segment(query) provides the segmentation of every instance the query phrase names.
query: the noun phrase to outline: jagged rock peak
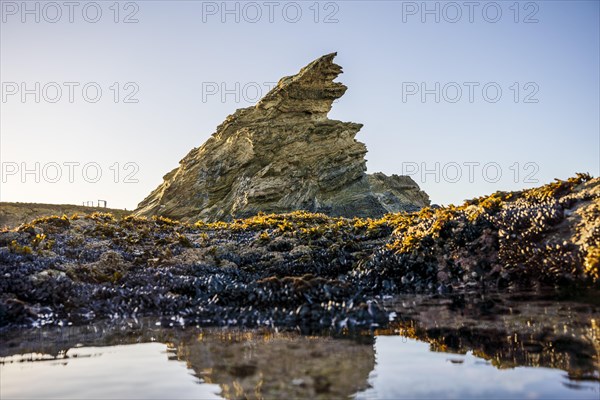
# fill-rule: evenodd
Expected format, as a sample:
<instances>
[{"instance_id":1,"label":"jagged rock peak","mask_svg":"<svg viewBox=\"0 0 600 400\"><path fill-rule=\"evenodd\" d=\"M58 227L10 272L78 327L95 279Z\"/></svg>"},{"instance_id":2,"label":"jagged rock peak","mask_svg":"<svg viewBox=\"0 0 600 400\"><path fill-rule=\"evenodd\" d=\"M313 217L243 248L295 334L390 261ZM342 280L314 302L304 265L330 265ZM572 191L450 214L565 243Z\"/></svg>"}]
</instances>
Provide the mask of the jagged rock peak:
<instances>
[{"instance_id":1,"label":"jagged rock peak","mask_svg":"<svg viewBox=\"0 0 600 400\"><path fill-rule=\"evenodd\" d=\"M280 113L297 113L316 116L326 116L331 108L333 101L343 96L348 88L341 83L333 82L342 72L342 68L332 61L338 53L331 53L315 60L301 70L298 74L280 79L277 86L267 93L264 98L259 101L255 108L269 111L274 110Z\"/></svg>"},{"instance_id":2,"label":"jagged rock peak","mask_svg":"<svg viewBox=\"0 0 600 400\"><path fill-rule=\"evenodd\" d=\"M363 125L356 123L331 120L326 117L334 100L342 96L348 87L333 80L343 71L341 67L333 62L336 52L317 59L301 69L298 74L284 78L254 106L238 110L227 118L201 147L194 149L180 161L180 166L164 176L164 182L139 204L136 215L161 215L187 221L201 220L212 221L252 216L261 211L282 213L300 209L338 216L378 217L388 212L418 209L430 203L428 197L410 177L393 175L389 177L381 173L366 175L366 146L354 138Z\"/></svg>"}]
</instances>

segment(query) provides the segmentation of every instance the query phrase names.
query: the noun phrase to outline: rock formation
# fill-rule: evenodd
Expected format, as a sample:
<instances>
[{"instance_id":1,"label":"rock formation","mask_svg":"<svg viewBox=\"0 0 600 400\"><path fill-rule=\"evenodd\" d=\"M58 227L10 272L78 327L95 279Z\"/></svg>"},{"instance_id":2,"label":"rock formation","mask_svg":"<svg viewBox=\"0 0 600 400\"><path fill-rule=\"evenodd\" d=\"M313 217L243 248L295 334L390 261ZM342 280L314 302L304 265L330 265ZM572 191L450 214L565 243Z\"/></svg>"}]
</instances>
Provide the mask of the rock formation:
<instances>
[{"instance_id":1,"label":"rock formation","mask_svg":"<svg viewBox=\"0 0 600 400\"><path fill-rule=\"evenodd\" d=\"M280 213L303 210L347 217L378 217L389 212L416 210L429 204L429 198L410 177L393 175L389 177L381 173L366 175L366 146L354 138L363 125L356 123L331 120L326 117L334 100L340 98L348 88L344 84L333 81L343 70L333 62L336 52L319 58L305 67L296 75L282 78L275 87L253 107L239 109L225 120L201 147L192 149L180 162L180 166L164 176L164 182L139 204L136 215L159 215L186 221L202 220L207 221L227 220L255 215L259 212Z\"/></svg>"},{"instance_id":2,"label":"rock formation","mask_svg":"<svg viewBox=\"0 0 600 400\"><path fill-rule=\"evenodd\" d=\"M501 192L468 201L460 206L425 208L414 214L396 213L374 220L337 218L303 212L260 216L228 223L189 224L161 218L115 217L104 212L85 215L44 217L10 230L0 230L0 334L6 326L66 326L67 322L84 325L122 317L127 324L132 316L160 318L165 327L178 320L188 326L215 326L276 327L308 333L360 329L384 328L389 323L392 309L381 308L383 296L420 293L440 295L445 303L452 298L462 305L473 302L463 295L480 295L487 316L503 315L509 307L489 308L496 303L482 296L491 293L529 300L528 293L559 289L560 299L571 294L591 302L600 296L600 179L579 173L576 177L520 192ZM414 315L400 299L397 315ZM450 331L439 331L430 338L449 338ZM471 325L464 321L456 325L458 330ZM459 343L450 338L448 347ZM430 313L438 318L443 311ZM552 298L545 292L544 301Z\"/></svg>"}]
</instances>

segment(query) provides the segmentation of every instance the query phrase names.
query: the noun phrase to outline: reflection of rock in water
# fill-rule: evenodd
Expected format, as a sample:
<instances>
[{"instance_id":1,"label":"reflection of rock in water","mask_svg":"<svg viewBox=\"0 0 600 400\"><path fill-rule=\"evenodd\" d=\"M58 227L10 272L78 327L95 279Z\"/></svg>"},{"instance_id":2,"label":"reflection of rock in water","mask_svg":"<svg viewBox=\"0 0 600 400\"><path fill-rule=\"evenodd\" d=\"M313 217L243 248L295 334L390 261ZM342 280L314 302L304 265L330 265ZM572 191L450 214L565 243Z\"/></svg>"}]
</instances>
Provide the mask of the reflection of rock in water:
<instances>
[{"instance_id":1,"label":"reflection of rock in water","mask_svg":"<svg viewBox=\"0 0 600 400\"><path fill-rule=\"evenodd\" d=\"M221 385L224 398L337 398L346 397L369 387L367 380L375 365L374 342L372 335L337 338L329 336L305 336L295 333L276 333L269 331L222 329L173 329L157 328L153 322L146 321L135 328L100 324L88 326L5 332L0 343L0 357L36 353L34 357L29 356L8 361L34 361L51 358L63 358L69 349L79 346L103 346L142 343L152 341L167 343L170 349L170 358L184 361L202 381ZM8 360L0 358L0 363Z\"/></svg>"},{"instance_id":2,"label":"reflection of rock in water","mask_svg":"<svg viewBox=\"0 0 600 400\"><path fill-rule=\"evenodd\" d=\"M399 334L430 343L432 351L463 353L470 351L476 356L489 360L498 368L511 368L521 366L555 368L567 371L570 379L577 380L585 379L600 380L600 310L595 305L569 302L546 301L534 296L520 295L500 297L492 296L457 296L450 298L435 298L420 296L396 298L389 306L401 311L401 316L392 327L378 332L378 334Z\"/></svg>"},{"instance_id":3,"label":"reflection of rock in water","mask_svg":"<svg viewBox=\"0 0 600 400\"><path fill-rule=\"evenodd\" d=\"M368 387L368 375L374 369L375 359L372 335L347 338L304 336L292 333L275 333L268 331L225 329L166 329L155 326L155 321L142 320L132 324L96 324L90 326L4 331L0 343L0 357L29 353L41 353L59 357L76 345L101 346L156 341L169 344L172 350L171 357L185 361L200 379L221 386L223 396L229 398L298 398L337 398L349 396ZM498 368L510 368L520 366L556 368L567 371L570 379L599 379L600 337L600 314L598 306L594 305L536 298L480 296L428 297L412 295L389 300L386 305L400 315L391 328L375 333L399 335L429 342L433 351L464 353L471 350L477 357L489 360Z\"/></svg>"},{"instance_id":4,"label":"reflection of rock in water","mask_svg":"<svg viewBox=\"0 0 600 400\"><path fill-rule=\"evenodd\" d=\"M376 364L372 336L362 337L360 341L347 339L343 340L329 337L302 336L295 334L264 333L235 331L222 331L207 335L201 334L179 344L177 355L179 359L187 361L189 367L205 382L219 384L222 389L221 395L228 399L265 398L287 399L292 398L345 398L368 387L367 379Z\"/></svg>"}]
</instances>

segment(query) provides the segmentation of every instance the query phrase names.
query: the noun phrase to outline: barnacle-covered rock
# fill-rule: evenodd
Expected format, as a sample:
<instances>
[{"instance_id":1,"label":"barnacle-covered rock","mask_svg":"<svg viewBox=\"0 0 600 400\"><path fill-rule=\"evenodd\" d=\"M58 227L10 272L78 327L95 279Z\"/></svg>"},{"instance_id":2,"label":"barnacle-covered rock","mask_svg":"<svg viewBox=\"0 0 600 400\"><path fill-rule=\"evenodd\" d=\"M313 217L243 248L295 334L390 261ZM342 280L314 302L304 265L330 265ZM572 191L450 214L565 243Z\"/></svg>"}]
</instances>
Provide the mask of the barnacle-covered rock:
<instances>
[{"instance_id":1,"label":"barnacle-covered rock","mask_svg":"<svg viewBox=\"0 0 600 400\"><path fill-rule=\"evenodd\" d=\"M145 218L130 216L120 219L101 213L76 218L58 217L39 220L0 233L0 325L60 324L64 322L85 323L102 318L155 316L180 323L202 325L278 326L306 332L384 327L389 319L381 297L386 294L425 292L444 296L517 287L541 287L576 288L578 293L599 288L600 208L600 180L581 175L530 191L494 194L451 207L425 208L418 212L388 214L379 219L343 218L299 211L286 214L263 214L231 222L199 223L192 224L161 217Z\"/></svg>"},{"instance_id":2,"label":"barnacle-covered rock","mask_svg":"<svg viewBox=\"0 0 600 400\"><path fill-rule=\"evenodd\" d=\"M401 220L387 245L353 272L355 281L368 282L377 291L384 290L390 283L401 291L419 291L445 293L449 290L540 284L567 286L587 282L597 287L600 282L598 270L600 219L600 179L592 179L588 174L578 174L576 177L521 192L507 193L499 192L492 195L469 201L459 207L453 206L435 209L426 208Z\"/></svg>"}]
</instances>

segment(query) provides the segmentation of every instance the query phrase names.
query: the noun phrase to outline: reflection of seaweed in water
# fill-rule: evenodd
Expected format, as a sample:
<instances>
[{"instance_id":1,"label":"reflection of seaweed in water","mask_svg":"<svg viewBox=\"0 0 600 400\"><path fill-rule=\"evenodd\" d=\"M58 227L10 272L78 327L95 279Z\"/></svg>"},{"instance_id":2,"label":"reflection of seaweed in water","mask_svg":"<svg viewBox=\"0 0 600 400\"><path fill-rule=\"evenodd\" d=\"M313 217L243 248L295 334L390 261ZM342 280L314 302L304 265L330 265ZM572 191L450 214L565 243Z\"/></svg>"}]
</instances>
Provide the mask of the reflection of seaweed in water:
<instances>
[{"instance_id":1,"label":"reflection of seaweed in water","mask_svg":"<svg viewBox=\"0 0 600 400\"><path fill-rule=\"evenodd\" d=\"M500 369L517 367L521 366L554 368L567 371L570 380L599 380L597 359L599 350L586 340L565 336L553 339L544 335L527 335L519 336L519 334L507 335L507 331L470 328L425 328L409 324L397 325L396 329L409 332L412 338L430 343L431 351L465 354L469 350L477 357L490 361L492 365Z\"/></svg>"},{"instance_id":2,"label":"reflection of seaweed in water","mask_svg":"<svg viewBox=\"0 0 600 400\"><path fill-rule=\"evenodd\" d=\"M375 357L372 336L358 337L351 340L319 336L301 336L296 334L263 332L259 333L244 331L223 331L213 334L201 334L178 345L178 358L187 361L189 367L205 382L219 384L222 389L222 396L233 399L242 398L345 398L368 387L368 378L375 365Z\"/></svg>"},{"instance_id":3,"label":"reflection of seaweed in water","mask_svg":"<svg viewBox=\"0 0 600 400\"><path fill-rule=\"evenodd\" d=\"M56 356L77 345L98 346L158 341L169 345L171 359L183 360L201 381L220 385L224 398L319 398L346 397L368 388L370 375L375 365L374 337L372 332L350 336L305 336L290 332L277 333L267 330L215 329L169 329L155 326L154 321L143 320L134 325L109 323L78 327L50 328L4 332L0 348L0 356L30 353L42 353ZM472 351L475 356L488 360L498 368L511 368L519 366L556 368L567 371L573 385L582 379L600 380L598 364L600 349L599 315L597 306L567 302L547 301L531 298L515 300L487 296L442 298L412 296L398 297L385 304L399 316L389 329L374 331L375 335L397 335L401 346L401 336L428 342L432 351L460 353Z\"/></svg>"},{"instance_id":4,"label":"reflection of seaweed in water","mask_svg":"<svg viewBox=\"0 0 600 400\"><path fill-rule=\"evenodd\" d=\"M479 295L470 297L436 298L414 296L394 299L393 307L404 309L405 315L385 330L376 330L376 334L399 334L429 343L432 351L459 353L463 354L470 350L476 356L490 361L492 365L502 369L522 366L555 368L567 371L570 380L600 380L600 314L596 305L567 302L546 301L534 296L513 296L519 301L511 300L509 295L503 298Z\"/></svg>"}]
</instances>

